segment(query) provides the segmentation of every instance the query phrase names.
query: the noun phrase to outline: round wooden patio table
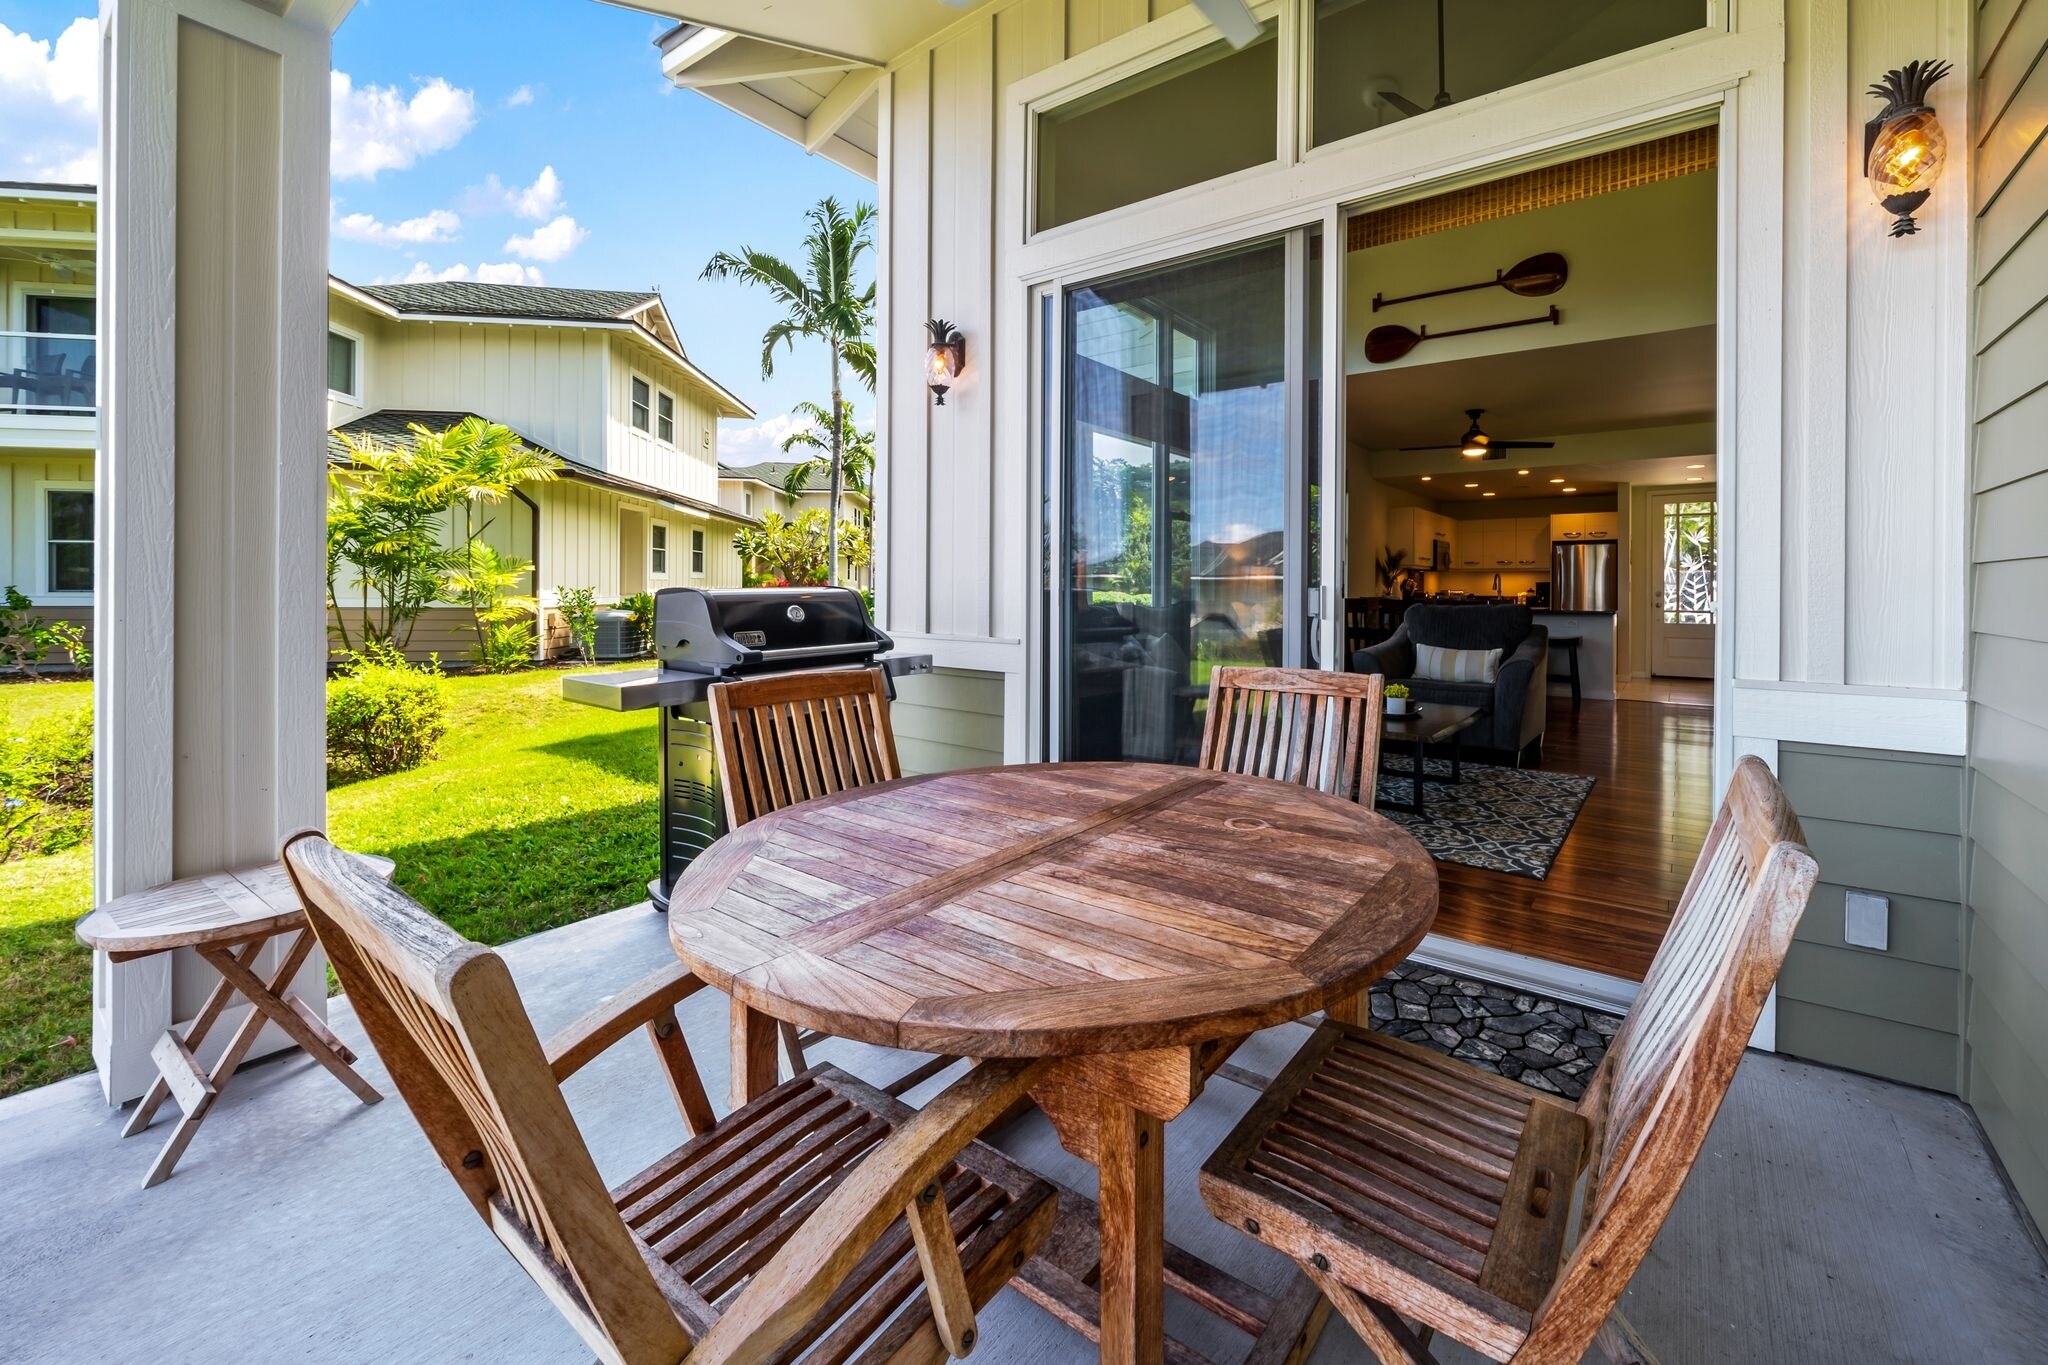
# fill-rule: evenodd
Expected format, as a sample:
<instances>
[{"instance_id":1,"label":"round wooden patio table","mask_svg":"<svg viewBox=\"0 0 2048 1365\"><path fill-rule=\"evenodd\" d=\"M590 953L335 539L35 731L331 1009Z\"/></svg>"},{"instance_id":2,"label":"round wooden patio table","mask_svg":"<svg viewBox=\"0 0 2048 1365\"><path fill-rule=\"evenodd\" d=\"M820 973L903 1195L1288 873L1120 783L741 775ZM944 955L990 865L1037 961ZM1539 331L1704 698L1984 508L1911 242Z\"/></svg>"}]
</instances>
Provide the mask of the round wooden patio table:
<instances>
[{"instance_id":1,"label":"round wooden patio table","mask_svg":"<svg viewBox=\"0 0 2048 1365\"><path fill-rule=\"evenodd\" d=\"M1419 943L1435 916L1438 880L1430 857L1399 827L1355 803L1266 779L1143 763L1018 765L910 778L801 803L752 822L720 840L677 881L669 904L671 941L684 963L733 998L733 1102L743 1103L777 1084L776 1019L879 1046L976 1057L1062 1058L1033 1093L1068 1149L1097 1165L1101 1175L1099 1319L1072 1303L1062 1315L1084 1330L1098 1325L1103 1360L1161 1360L1164 1280L1188 1293L1194 1270L1178 1275L1163 1236L1163 1124L1191 1104L1207 1078L1246 1034L1350 1001Z\"/></svg>"}]
</instances>

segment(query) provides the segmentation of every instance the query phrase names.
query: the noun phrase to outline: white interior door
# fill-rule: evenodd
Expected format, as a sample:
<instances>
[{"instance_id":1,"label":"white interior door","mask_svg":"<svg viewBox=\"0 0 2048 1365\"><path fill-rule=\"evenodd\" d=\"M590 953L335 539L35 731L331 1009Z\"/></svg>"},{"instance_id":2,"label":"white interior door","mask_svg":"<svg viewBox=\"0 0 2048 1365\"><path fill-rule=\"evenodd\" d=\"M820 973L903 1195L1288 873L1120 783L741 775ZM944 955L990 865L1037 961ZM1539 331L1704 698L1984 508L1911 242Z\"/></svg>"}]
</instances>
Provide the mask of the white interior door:
<instances>
[{"instance_id":1,"label":"white interior door","mask_svg":"<svg viewBox=\"0 0 2048 1365\"><path fill-rule=\"evenodd\" d=\"M1651 626L1651 663L1654 676L1712 678L1718 611L1718 506L1711 497L1673 495L1653 500L1661 568Z\"/></svg>"}]
</instances>

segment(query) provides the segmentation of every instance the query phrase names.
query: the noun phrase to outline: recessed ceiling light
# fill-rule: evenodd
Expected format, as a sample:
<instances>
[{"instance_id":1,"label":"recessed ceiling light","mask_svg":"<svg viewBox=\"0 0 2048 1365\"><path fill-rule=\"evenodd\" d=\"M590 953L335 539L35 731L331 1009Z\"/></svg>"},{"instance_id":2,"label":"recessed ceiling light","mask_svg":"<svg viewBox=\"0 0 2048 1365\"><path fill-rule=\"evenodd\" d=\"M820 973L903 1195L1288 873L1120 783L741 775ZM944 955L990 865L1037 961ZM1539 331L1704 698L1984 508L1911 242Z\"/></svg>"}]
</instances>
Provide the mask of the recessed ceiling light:
<instances>
[{"instance_id":1,"label":"recessed ceiling light","mask_svg":"<svg viewBox=\"0 0 2048 1365\"><path fill-rule=\"evenodd\" d=\"M1429 482L1432 480L1432 476L1425 475L1420 477L1420 481L1425 482Z\"/></svg>"},{"instance_id":2,"label":"recessed ceiling light","mask_svg":"<svg viewBox=\"0 0 2048 1365\"><path fill-rule=\"evenodd\" d=\"M1471 483L1467 483L1463 486L1468 489L1473 489L1478 488L1479 485L1475 482Z\"/></svg>"},{"instance_id":3,"label":"recessed ceiling light","mask_svg":"<svg viewBox=\"0 0 2048 1365\"><path fill-rule=\"evenodd\" d=\"M1704 469L1706 466L1702 463L1696 463L1692 464L1689 464L1685 467L1690 470L1695 470Z\"/></svg>"},{"instance_id":4,"label":"recessed ceiling light","mask_svg":"<svg viewBox=\"0 0 2048 1365\"><path fill-rule=\"evenodd\" d=\"M1532 472L1528 469L1519 469L1515 472L1520 476L1526 476Z\"/></svg>"},{"instance_id":5,"label":"recessed ceiling light","mask_svg":"<svg viewBox=\"0 0 2048 1365\"><path fill-rule=\"evenodd\" d=\"M1575 487L1568 486L1560 490L1564 493L1574 493L1578 491Z\"/></svg>"},{"instance_id":6,"label":"recessed ceiling light","mask_svg":"<svg viewBox=\"0 0 2048 1365\"><path fill-rule=\"evenodd\" d=\"M1490 498L1495 497L1496 493L1493 491L1487 491L1482 494L1483 497Z\"/></svg>"},{"instance_id":7,"label":"recessed ceiling light","mask_svg":"<svg viewBox=\"0 0 2048 1365\"><path fill-rule=\"evenodd\" d=\"M1562 478L1552 478L1549 482L1553 484L1562 484L1566 481Z\"/></svg>"},{"instance_id":8,"label":"recessed ceiling light","mask_svg":"<svg viewBox=\"0 0 2048 1365\"><path fill-rule=\"evenodd\" d=\"M1703 476L1689 476L1685 481L1692 482L1699 482L1704 481Z\"/></svg>"}]
</instances>

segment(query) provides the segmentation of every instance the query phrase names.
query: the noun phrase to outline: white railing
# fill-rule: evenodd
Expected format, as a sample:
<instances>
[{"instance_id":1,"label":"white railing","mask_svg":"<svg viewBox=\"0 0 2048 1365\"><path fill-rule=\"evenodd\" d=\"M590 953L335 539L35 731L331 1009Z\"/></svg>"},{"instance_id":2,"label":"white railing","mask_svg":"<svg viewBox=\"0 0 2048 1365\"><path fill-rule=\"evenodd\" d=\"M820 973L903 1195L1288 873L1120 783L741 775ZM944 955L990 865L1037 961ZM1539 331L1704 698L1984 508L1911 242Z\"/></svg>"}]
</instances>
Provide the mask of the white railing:
<instances>
[{"instance_id":1,"label":"white railing","mask_svg":"<svg viewBox=\"0 0 2048 1365\"><path fill-rule=\"evenodd\" d=\"M94 336L20 331L0 331L0 413L70 416L90 416L96 414L97 346Z\"/></svg>"}]
</instances>

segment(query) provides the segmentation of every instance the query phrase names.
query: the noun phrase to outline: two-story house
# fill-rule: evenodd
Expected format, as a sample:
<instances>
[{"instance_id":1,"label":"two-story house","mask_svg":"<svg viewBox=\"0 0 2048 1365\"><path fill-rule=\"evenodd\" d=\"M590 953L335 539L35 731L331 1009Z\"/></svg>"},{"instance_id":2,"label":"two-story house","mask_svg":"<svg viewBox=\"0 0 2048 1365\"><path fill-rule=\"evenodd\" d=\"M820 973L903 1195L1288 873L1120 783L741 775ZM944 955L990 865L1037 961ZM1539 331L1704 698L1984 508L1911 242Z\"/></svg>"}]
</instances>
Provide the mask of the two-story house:
<instances>
[{"instance_id":1,"label":"two-story house","mask_svg":"<svg viewBox=\"0 0 2048 1365\"><path fill-rule=\"evenodd\" d=\"M829 509L829 474L814 467L798 495L789 493L787 483L790 473L806 461L765 461L742 466L721 466L718 472L718 502L726 509L754 519L771 510L792 521L810 510ZM866 524L872 515L869 495L847 487L842 489L840 520ZM841 581L863 587L871 584L871 566L842 566Z\"/></svg>"},{"instance_id":2,"label":"two-story house","mask_svg":"<svg viewBox=\"0 0 2048 1365\"><path fill-rule=\"evenodd\" d=\"M97 440L96 265L97 193L92 186L0 181L0 586L12 584L36 603L39 616L90 625L94 574L94 452Z\"/></svg>"},{"instance_id":3,"label":"two-story house","mask_svg":"<svg viewBox=\"0 0 2048 1365\"><path fill-rule=\"evenodd\" d=\"M751 417L752 409L690 361L658 293L455 282L361 286L331 278L327 370L330 459L347 460L343 436L400 443L413 423L439 430L473 414L510 428L531 446L554 453L564 462L556 482L529 485L491 513L487 536L501 553L534 562L537 596L551 609L559 587L591 587L602 602L671 585L738 586L741 574L732 534L754 518L720 504L716 425L721 417ZM430 609L411 639L412 652L460 659L472 642L468 613L454 606ZM570 643L557 613L551 610L543 652L559 653Z\"/></svg>"}]
</instances>

